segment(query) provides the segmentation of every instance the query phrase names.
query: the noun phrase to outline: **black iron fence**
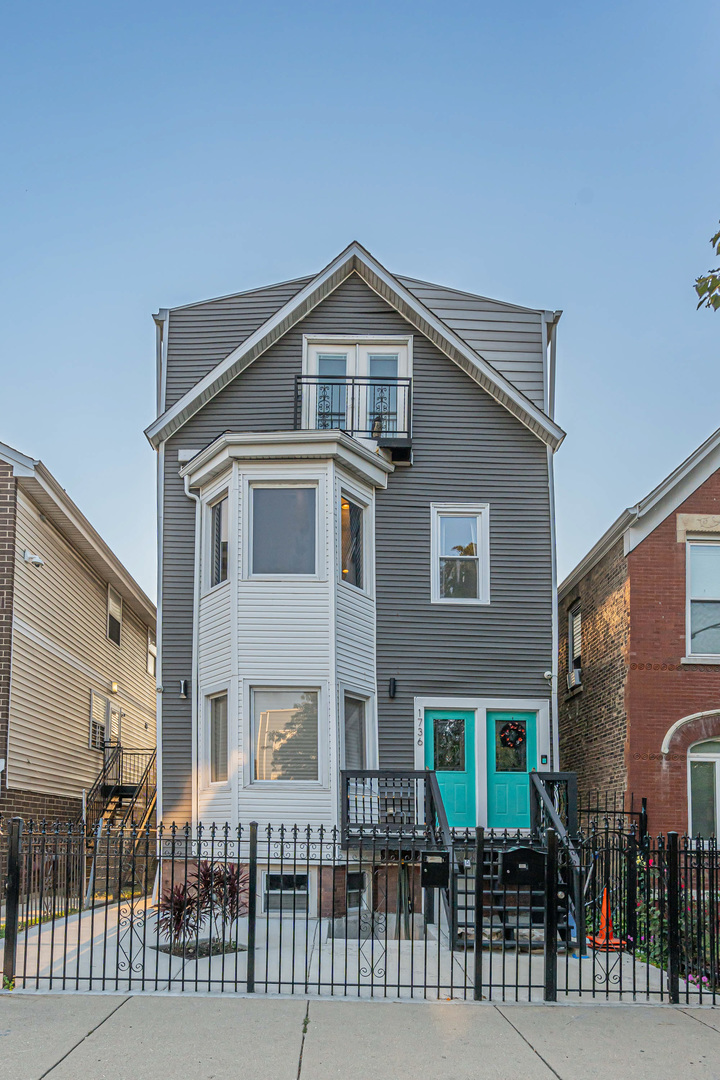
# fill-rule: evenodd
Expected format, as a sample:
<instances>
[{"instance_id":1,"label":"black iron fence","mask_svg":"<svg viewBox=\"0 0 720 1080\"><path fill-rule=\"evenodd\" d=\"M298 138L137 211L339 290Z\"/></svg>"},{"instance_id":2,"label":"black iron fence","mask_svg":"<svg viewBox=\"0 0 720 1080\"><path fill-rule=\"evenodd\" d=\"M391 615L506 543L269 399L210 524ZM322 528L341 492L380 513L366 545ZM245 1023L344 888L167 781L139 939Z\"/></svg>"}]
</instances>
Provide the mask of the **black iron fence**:
<instances>
[{"instance_id":1,"label":"black iron fence","mask_svg":"<svg viewBox=\"0 0 720 1080\"><path fill-rule=\"evenodd\" d=\"M416 821L371 822L371 835L345 839L339 829L292 826L114 828L92 836L78 823L58 825L7 823L0 834L5 903L2 913L4 986L29 990L196 991L509 1001L611 999L720 1004L720 864L716 842L670 836L638 843L637 830L606 826L579 832L573 847L551 825L533 835L448 829L424 788L413 806L432 822L432 831L419 833Z\"/></svg>"}]
</instances>

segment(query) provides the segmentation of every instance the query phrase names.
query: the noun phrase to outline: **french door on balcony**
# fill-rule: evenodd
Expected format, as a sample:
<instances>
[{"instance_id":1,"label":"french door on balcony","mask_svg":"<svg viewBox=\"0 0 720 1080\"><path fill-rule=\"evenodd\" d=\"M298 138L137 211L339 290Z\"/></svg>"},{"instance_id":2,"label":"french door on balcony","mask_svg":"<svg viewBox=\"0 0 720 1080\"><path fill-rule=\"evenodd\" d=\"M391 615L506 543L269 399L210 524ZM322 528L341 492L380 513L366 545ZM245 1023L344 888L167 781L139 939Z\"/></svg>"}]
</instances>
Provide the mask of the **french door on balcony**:
<instances>
[{"instance_id":1,"label":"french door on balcony","mask_svg":"<svg viewBox=\"0 0 720 1080\"><path fill-rule=\"evenodd\" d=\"M367 438L392 437L408 430L408 396L404 384L402 393L398 394L398 380L408 378L408 349L406 345L378 344L312 344L308 345L307 374L311 379L304 409L303 426L322 430L341 429Z\"/></svg>"}]
</instances>

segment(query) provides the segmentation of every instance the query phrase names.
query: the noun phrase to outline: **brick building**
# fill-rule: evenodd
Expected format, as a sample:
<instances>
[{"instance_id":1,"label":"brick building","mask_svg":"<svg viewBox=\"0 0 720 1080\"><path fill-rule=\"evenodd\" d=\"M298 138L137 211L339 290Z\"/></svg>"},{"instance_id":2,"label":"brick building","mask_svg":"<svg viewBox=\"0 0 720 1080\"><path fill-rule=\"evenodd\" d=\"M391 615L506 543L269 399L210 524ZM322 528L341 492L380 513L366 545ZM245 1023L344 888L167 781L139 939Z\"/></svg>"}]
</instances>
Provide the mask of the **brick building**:
<instances>
[{"instance_id":1,"label":"brick building","mask_svg":"<svg viewBox=\"0 0 720 1080\"><path fill-rule=\"evenodd\" d=\"M644 499L624 512L559 587L559 728L561 768L578 772L580 791L623 796L647 797L651 831L675 830L717 834L720 809L720 429Z\"/></svg>"}]
</instances>

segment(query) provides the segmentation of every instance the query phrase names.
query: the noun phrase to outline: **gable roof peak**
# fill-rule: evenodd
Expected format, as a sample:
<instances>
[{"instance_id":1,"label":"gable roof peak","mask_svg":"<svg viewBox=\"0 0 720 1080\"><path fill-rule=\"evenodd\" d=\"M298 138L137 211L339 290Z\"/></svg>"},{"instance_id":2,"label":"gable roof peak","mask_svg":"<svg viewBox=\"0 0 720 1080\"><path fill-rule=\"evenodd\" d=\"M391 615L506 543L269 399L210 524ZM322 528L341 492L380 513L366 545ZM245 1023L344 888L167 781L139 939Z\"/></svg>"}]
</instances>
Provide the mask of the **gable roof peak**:
<instances>
[{"instance_id":1,"label":"gable roof peak","mask_svg":"<svg viewBox=\"0 0 720 1080\"><path fill-rule=\"evenodd\" d=\"M373 291L393 307L412 325L432 342L540 439L555 451L566 434L557 424L435 314L396 277L383 267L362 244L354 240L321 271L149 426L144 433L155 448L176 431L239 374L335 290L355 271Z\"/></svg>"}]
</instances>

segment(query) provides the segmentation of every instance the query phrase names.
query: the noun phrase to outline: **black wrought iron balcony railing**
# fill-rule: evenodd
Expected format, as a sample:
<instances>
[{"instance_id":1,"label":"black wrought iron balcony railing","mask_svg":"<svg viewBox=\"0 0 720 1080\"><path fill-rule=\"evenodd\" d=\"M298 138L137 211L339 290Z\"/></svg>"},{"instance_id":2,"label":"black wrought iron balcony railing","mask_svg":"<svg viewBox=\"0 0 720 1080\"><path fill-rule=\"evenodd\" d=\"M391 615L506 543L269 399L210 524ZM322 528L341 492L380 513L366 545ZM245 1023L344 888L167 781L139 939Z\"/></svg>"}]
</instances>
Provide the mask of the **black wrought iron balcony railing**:
<instances>
[{"instance_id":1,"label":"black wrought iron balcony railing","mask_svg":"<svg viewBox=\"0 0 720 1080\"><path fill-rule=\"evenodd\" d=\"M303 375L296 376L294 425L296 430L341 430L350 435L375 440L382 446L396 446L409 443L411 436L411 379L356 376L319 376Z\"/></svg>"}]
</instances>

